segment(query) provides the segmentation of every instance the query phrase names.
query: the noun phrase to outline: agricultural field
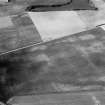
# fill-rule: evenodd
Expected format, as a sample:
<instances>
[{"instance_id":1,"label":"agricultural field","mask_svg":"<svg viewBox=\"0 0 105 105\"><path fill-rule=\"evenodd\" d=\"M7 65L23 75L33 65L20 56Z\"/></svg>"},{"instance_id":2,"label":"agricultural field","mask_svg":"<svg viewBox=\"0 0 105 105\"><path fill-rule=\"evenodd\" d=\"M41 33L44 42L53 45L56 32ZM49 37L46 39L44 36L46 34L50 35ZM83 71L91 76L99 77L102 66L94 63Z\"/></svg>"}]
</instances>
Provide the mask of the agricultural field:
<instances>
[{"instance_id":1,"label":"agricultural field","mask_svg":"<svg viewBox=\"0 0 105 105\"><path fill-rule=\"evenodd\" d=\"M104 55L105 50L104 43L105 39L104 37L105 31L100 27L87 31L85 31L71 36L67 36L63 38L48 42L36 45L33 45L26 48L11 52L0 56L0 64L1 64L0 68L3 72L5 70L4 74L0 76L5 80L1 82L4 84L5 88L3 88L4 94L6 100L11 97L15 95L25 95L44 94L56 92L68 92L99 91L104 91L105 89L105 59L104 61L105 53Z\"/></svg>"},{"instance_id":2,"label":"agricultural field","mask_svg":"<svg viewBox=\"0 0 105 105\"><path fill-rule=\"evenodd\" d=\"M105 103L105 56L105 12L105 0L94 0L90 1L94 4L89 5L88 0L81 0L77 2L75 0L74 4L65 5L64 7L58 5L60 3L68 2L68 0L33 0L29 1L23 0L18 0L12 1L9 3L0 4L0 101L10 105L37 105L35 104L46 105L82 105L104 105ZM33 11L29 10L30 6L32 6ZM37 8L33 6L32 4L37 6ZM55 4L59 6L58 8ZM52 6L52 7L47 6L49 5Z\"/></svg>"}]
</instances>

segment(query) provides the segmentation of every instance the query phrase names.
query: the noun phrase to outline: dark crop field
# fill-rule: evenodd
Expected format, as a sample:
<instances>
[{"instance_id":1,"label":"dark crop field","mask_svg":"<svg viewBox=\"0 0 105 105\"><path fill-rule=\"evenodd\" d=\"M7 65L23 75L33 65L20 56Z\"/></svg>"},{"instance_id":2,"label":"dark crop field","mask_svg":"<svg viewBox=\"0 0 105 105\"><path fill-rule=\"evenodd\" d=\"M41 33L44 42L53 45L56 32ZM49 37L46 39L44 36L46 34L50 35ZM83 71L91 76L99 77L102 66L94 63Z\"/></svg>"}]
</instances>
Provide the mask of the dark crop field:
<instances>
[{"instance_id":1,"label":"dark crop field","mask_svg":"<svg viewBox=\"0 0 105 105\"><path fill-rule=\"evenodd\" d=\"M105 70L104 72L105 66L105 58L104 33L105 33L101 28L97 28L92 30L80 33L75 35L66 37L58 40L48 42L35 46L34 45L30 47L2 55L0 57L0 78L1 88L0 92L2 93L1 95L1 99L3 98L6 100L15 95L33 94L37 94L55 92L65 92L69 91L73 92L78 91L93 91L103 91L105 86Z\"/></svg>"}]
</instances>

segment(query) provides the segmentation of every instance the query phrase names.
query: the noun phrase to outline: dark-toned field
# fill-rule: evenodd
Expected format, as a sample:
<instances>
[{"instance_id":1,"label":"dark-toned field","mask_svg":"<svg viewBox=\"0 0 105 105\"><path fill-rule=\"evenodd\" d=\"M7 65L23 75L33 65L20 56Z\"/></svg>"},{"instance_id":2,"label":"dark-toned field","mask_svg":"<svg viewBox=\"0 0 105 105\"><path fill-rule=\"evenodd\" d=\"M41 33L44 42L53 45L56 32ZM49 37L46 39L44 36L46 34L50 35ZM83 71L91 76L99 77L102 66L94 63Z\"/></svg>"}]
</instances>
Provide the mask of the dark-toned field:
<instances>
[{"instance_id":1,"label":"dark-toned field","mask_svg":"<svg viewBox=\"0 0 105 105\"><path fill-rule=\"evenodd\" d=\"M69 91L73 92L77 91L104 91L105 81L104 82L105 73L104 68L105 70L105 61L104 56L105 58L104 50L105 52L104 41L105 41L104 36L105 32L100 28L97 28L92 30L84 32L71 36L66 37L58 40L48 42L44 44L39 45L30 47L9 53L0 56L0 66L1 74L0 78L1 82L1 89L0 93L2 93L1 95L1 99L7 100L14 95L37 94L55 92L65 92Z\"/></svg>"}]
</instances>

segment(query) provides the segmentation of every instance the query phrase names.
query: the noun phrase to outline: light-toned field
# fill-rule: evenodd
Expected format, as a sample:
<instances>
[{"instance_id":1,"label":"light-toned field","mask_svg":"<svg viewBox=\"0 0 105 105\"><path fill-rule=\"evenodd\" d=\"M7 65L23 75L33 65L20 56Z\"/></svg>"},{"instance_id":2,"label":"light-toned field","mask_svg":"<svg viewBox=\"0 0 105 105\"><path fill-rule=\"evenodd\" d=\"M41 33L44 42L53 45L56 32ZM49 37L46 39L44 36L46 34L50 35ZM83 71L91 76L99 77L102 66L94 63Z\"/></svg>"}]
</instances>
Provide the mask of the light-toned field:
<instances>
[{"instance_id":1,"label":"light-toned field","mask_svg":"<svg viewBox=\"0 0 105 105\"><path fill-rule=\"evenodd\" d=\"M82 92L80 93L60 93L56 94L58 93L48 94L38 95L22 96L18 96L11 98L8 102L9 104L14 105L104 105L105 103L104 104L105 100L105 93L103 92L95 92L91 93L87 92L83 93Z\"/></svg>"},{"instance_id":2,"label":"light-toned field","mask_svg":"<svg viewBox=\"0 0 105 105\"><path fill-rule=\"evenodd\" d=\"M29 13L25 11L25 9L28 4L16 3L14 2L13 4L11 3L5 5L0 7L0 30L1 34L0 35L1 41L0 43L2 43L0 47L0 52L3 53L7 51L13 50L18 48L27 46L31 44L36 43L36 44L44 41L44 42L48 41L73 34L79 32L89 29L93 28L98 25L103 24L105 23L105 18L104 20L105 13L104 15L105 6L104 8L105 3L101 0L97 1L98 0L92 0L97 7L99 7L99 10L97 11L85 10L87 11L68 11L68 10L64 12L63 10L61 11L43 12L38 12L40 13L35 12L31 12ZM9 34L9 38L8 40L7 33ZM50 2L52 2L52 0L47 1ZM38 3L42 3L40 2L38 1ZM1 24L4 23L3 25ZM19 2L21 2L20 0ZM53 2L55 2L54 0ZM59 2L58 0L57 2ZM4 37L5 35L5 39ZM4 42L6 43L3 43Z\"/></svg>"}]
</instances>

